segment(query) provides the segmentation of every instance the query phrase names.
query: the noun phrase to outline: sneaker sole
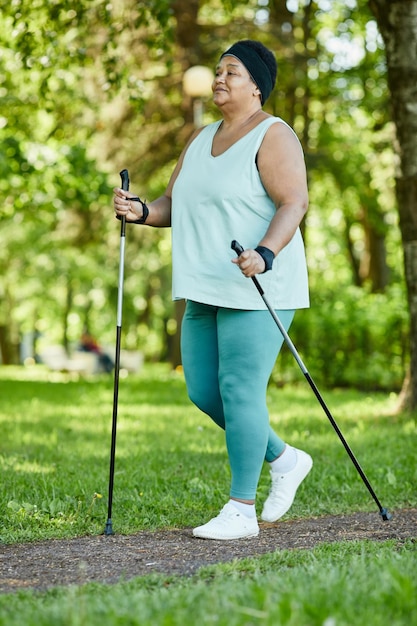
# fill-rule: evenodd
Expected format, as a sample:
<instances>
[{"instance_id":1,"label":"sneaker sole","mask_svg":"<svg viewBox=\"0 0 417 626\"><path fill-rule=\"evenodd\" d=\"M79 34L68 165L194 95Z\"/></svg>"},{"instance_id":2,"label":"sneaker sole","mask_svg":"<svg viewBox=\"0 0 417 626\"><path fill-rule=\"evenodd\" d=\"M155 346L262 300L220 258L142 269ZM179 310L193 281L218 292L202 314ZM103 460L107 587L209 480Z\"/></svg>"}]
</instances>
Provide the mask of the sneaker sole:
<instances>
[{"instance_id":1,"label":"sneaker sole","mask_svg":"<svg viewBox=\"0 0 417 626\"><path fill-rule=\"evenodd\" d=\"M254 538L259 535L259 531L243 535L235 536L226 536L228 537L212 534L206 534L202 533L200 534L193 531L193 536L200 539L217 540L221 541L234 540Z\"/></svg>"}]
</instances>

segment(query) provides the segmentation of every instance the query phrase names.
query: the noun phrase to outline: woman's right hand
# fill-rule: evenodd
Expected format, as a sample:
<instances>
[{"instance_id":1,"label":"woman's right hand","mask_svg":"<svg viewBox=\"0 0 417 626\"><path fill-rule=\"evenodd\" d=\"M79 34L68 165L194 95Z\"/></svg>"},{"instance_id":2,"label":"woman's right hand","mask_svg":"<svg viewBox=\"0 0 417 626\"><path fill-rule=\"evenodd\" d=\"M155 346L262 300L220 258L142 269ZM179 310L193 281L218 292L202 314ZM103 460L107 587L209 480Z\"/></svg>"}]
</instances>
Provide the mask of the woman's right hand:
<instances>
[{"instance_id":1,"label":"woman's right hand","mask_svg":"<svg viewBox=\"0 0 417 626\"><path fill-rule=\"evenodd\" d=\"M118 188L114 188L114 209L117 217L125 216L127 222L133 222L141 218L142 218L143 212L142 204L137 201L132 201L128 198L136 198L136 196L128 191Z\"/></svg>"}]
</instances>

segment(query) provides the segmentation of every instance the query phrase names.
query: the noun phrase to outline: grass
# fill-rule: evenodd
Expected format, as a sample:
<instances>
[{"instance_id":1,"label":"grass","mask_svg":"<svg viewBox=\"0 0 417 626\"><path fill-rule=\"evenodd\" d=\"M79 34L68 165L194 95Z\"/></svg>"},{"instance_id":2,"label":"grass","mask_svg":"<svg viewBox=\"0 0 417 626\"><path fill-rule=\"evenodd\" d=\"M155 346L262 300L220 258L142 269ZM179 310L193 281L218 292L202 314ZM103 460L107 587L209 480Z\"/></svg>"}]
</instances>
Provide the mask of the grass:
<instances>
[{"instance_id":1,"label":"grass","mask_svg":"<svg viewBox=\"0 0 417 626\"><path fill-rule=\"evenodd\" d=\"M310 551L283 551L253 559L248 559L201 570L199 574L190 578L154 576L139 578L110 587L95 584L65 589L55 589L42 594L22 592L0 596L0 624L6 626L105 626L109 625L150 626L218 625L223 626L386 626L409 626L417 621L416 544L411 542L401 545L390 541L379 544L370 542L323 544Z\"/></svg>"},{"instance_id":2,"label":"grass","mask_svg":"<svg viewBox=\"0 0 417 626\"><path fill-rule=\"evenodd\" d=\"M232 625L272 624L337 626L390 624L394 626L417 622L416 548L413 541L376 543L369 542L324 544L311 551L284 552L204 569L192 578L151 576L112 586L97 585L53 590L39 595L28 591L0 596L0 624L75 625L116 624L223 624ZM0 472L0 541L7 543L102 533L107 517L107 498L113 390L113 379L74 380L62 375L51 374L39 367L28 369L0 367ZM182 375L160 365L146 366L140 375L120 380L116 466L112 522L116 533L127 534L144 529L196 526L218 512L228 495L229 472L222 433L188 401ZM287 517L296 518L341 513L378 510L309 387L302 381L298 386L268 389L271 419L284 439L311 452L316 464ZM413 415L394 413L395 397L376 393L362 393L351 390L320 390L384 506L390 509L417 506L416 419ZM268 471L264 468L259 487L260 502L268 491Z\"/></svg>"}]
</instances>

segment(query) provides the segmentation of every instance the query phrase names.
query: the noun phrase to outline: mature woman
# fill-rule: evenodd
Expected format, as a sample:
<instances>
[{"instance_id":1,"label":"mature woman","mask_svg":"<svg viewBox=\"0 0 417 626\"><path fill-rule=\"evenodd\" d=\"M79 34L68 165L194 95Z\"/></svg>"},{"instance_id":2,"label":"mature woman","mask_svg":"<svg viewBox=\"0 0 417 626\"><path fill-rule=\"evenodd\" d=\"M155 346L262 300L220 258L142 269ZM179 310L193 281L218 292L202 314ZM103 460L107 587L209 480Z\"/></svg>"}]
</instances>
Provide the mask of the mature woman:
<instances>
[{"instance_id":1,"label":"mature woman","mask_svg":"<svg viewBox=\"0 0 417 626\"><path fill-rule=\"evenodd\" d=\"M186 299L181 342L183 367L190 399L224 430L231 471L230 498L217 516L192 532L196 537L224 540L258 536L259 530L255 506L256 491L264 460L270 464L271 489L262 511L262 520L273 522L283 516L291 506L298 487L313 465L309 455L286 444L270 427L266 399L266 388L283 339L252 282L246 279L257 274L268 298L288 331L296 309L309 307L307 274L304 247L299 226L309 204L304 159L300 144L291 128L281 119L268 114L261 109L274 86L277 70L274 55L258 41L244 40L233 44L220 58L213 83L213 99L223 118L195 132L182 153L164 195L147 205L127 191L115 189L114 207L118 216L125 215L128 221L159 227L172 226L173 299ZM234 238L247 249L237 258L229 247Z\"/></svg>"}]
</instances>

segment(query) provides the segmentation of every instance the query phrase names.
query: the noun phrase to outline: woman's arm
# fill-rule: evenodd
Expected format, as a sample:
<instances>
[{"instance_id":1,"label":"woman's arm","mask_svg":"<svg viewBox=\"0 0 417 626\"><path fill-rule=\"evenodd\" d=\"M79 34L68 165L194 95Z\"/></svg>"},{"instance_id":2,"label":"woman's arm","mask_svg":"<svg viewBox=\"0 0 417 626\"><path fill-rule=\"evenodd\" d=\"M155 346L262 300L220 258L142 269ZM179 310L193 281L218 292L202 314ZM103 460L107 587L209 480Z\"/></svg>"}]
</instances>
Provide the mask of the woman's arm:
<instances>
[{"instance_id":1,"label":"woman's arm","mask_svg":"<svg viewBox=\"0 0 417 626\"><path fill-rule=\"evenodd\" d=\"M303 153L300 143L290 128L282 123L276 123L270 127L266 134L258 154L257 164L262 182L268 194L274 203L277 210L263 238L257 244L272 250L275 256L287 245L294 235L308 208L308 196L307 179ZM265 270L265 262L255 250L245 250L238 258L233 260L246 276L252 276Z\"/></svg>"}]
</instances>

